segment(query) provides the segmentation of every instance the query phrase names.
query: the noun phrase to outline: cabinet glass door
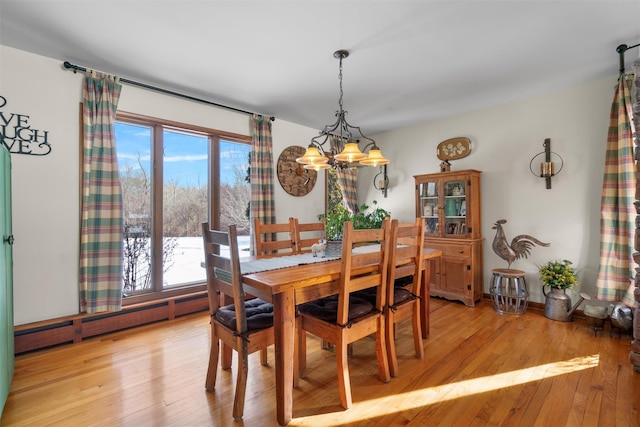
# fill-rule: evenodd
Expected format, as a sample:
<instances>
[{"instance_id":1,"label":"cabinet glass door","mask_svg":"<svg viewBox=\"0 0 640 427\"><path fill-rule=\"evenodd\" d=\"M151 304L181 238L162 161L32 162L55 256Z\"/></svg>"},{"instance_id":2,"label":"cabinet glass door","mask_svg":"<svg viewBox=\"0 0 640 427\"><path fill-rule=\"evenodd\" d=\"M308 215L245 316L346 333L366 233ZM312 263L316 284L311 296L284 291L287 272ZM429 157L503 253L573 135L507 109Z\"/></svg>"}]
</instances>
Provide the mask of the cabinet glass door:
<instances>
[{"instance_id":1,"label":"cabinet glass door","mask_svg":"<svg viewBox=\"0 0 640 427\"><path fill-rule=\"evenodd\" d=\"M467 233L467 214L466 187L464 179L452 179L443 182L444 200L444 212L443 235L448 236L464 237Z\"/></svg>"},{"instance_id":2,"label":"cabinet glass door","mask_svg":"<svg viewBox=\"0 0 640 427\"><path fill-rule=\"evenodd\" d=\"M421 215L425 220L425 234L439 234L440 230L439 221L439 211L438 206L439 190L437 181L431 181L420 184L419 190L420 192L420 203Z\"/></svg>"}]
</instances>

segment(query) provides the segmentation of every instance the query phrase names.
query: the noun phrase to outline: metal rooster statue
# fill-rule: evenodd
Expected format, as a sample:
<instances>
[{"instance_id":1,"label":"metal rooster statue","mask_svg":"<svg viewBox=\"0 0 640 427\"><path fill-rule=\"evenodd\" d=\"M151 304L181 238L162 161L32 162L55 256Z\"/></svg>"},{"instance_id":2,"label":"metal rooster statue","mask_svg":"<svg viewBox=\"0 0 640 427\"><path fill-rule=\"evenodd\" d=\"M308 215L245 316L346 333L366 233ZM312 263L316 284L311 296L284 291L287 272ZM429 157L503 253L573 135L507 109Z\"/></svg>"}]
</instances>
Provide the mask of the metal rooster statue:
<instances>
[{"instance_id":1,"label":"metal rooster statue","mask_svg":"<svg viewBox=\"0 0 640 427\"><path fill-rule=\"evenodd\" d=\"M492 248L497 255L508 262L509 266L516 260L522 258L526 258L530 254L530 250L536 245L548 247L551 244L542 242L532 236L526 235L519 235L513 238L510 244L507 240L502 227L508 220L501 219L496 222L492 228L497 230L493 241Z\"/></svg>"}]
</instances>

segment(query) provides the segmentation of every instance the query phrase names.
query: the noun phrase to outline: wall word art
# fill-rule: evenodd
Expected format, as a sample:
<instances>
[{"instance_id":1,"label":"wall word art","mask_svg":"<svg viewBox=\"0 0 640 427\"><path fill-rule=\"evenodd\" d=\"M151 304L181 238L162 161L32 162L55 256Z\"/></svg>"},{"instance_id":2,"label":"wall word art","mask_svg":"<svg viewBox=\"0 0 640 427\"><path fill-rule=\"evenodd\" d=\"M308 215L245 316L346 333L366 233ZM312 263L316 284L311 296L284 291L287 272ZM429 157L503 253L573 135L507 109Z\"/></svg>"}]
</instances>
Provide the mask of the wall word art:
<instances>
[{"instance_id":1,"label":"wall word art","mask_svg":"<svg viewBox=\"0 0 640 427\"><path fill-rule=\"evenodd\" d=\"M6 112L2 110L8 104L7 99L0 95L0 140L7 148L11 153L28 155L43 156L51 153L51 146L48 140L49 131L44 131L32 128L29 122L30 116L22 114Z\"/></svg>"}]
</instances>

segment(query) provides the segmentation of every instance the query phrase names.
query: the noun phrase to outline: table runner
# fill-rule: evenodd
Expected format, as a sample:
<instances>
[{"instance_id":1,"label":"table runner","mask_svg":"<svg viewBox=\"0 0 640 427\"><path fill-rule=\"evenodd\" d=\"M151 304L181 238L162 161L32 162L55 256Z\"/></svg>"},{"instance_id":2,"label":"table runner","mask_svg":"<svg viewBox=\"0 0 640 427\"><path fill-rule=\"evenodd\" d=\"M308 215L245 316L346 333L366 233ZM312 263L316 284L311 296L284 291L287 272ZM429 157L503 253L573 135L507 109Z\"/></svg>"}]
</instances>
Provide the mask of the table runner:
<instances>
[{"instance_id":1,"label":"table runner","mask_svg":"<svg viewBox=\"0 0 640 427\"><path fill-rule=\"evenodd\" d=\"M248 261L241 261L241 275L249 274L258 272L285 268L295 266L341 259L341 254L336 256L314 257L312 253L305 253L303 254L289 255L264 258ZM353 253L364 253L379 250L380 245L373 244L354 248Z\"/></svg>"},{"instance_id":2,"label":"table runner","mask_svg":"<svg viewBox=\"0 0 640 427\"><path fill-rule=\"evenodd\" d=\"M305 253L292 255L280 256L243 261L241 258L240 263L241 275L243 275L266 271L286 268L295 266L329 261L341 259L341 256L336 256L314 257L312 253ZM361 253L379 250L379 244L377 245L370 245L354 248L353 253ZM215 276L230 282L231 278L229 272L215 268Z\"/></svg>"},{"instance_id":3,"label":"table runner","mask_svg":"<svg viewBox=\"0 0 640 427\"><path fill-rule=\"evenodd\" d=\"M240 266L242 275L249 274L263 271L279 269L300 265L329 261L341 258L339 257L315 257L310 253L303 253L305 254L300 254L257 259L249 261L241 261Z\"/></svg>"}]
</instances>

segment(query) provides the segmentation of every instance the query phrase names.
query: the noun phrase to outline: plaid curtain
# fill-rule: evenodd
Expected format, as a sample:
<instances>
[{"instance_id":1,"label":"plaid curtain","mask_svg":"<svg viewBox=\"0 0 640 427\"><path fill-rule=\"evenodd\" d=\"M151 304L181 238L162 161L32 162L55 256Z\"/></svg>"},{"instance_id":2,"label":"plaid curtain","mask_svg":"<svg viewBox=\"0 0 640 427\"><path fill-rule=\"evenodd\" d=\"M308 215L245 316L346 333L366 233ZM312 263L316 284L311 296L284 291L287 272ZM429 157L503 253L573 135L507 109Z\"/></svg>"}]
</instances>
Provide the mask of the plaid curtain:
<instances>
[{"instance_id":1,"label":"plaid curtain","mask_svg":"<svg viewBox=\"0 0 640 427\"><path fill-rule=\"evenodd\" d=\"M359 207L357 197L357 170L349 168L343 169L336 169L338 180L343 196L343 201L347 209L353 214L359 212Z\"/></svg>"},{"instance_id":2,"label":"plaid curtain","mask_svg":"<svg viewBox=\"0 0 640 427\"><path fill-rule=\"evenodd\" d=\"M83 88L83 174L80 261L80 308L82 312L93 313L104 311L117 311L121 309L122 293L123 207L115 146L114 123L121 87L116 78L99 73L86 72Z\"/></svg>"},{"instance_id":3,"label":"plaid curtain","mask_svg":"<svg viewBox=\"0 0 640 427\"><path fill-rule=\"evenodd\" d=\"M632 95L633 101L633 120L636 155L636 180L640 179L640 57L634 61L634 82ZM634 283L635 286L631 286L628 293L623 300L625 304L631 307L635 307L635 318L640 319L640 278L636 268L636 277ZM636 238L635 242L636 248L640 248L640 217L636 215ZM634 336L636 340L640 340L640 320L635 322L636 323ZM636 200L640 200L640 183L636 181ZM636 252L636 260L640 253Z\"/></svg>"},{"instance_id":4,"label":"plaid curtain","mask_svg":"<svg viewBox=\"0 0 640 427\"><path fill-rule=\"evenodd\" d=\"M635 285L635 289L631 289L623 301L631 307L635 307L634 313L633 340L631 343L631 350L629 355L629 359L634 367L635 371L640 372L640 277L636 269ZM634 61L635 91L633 109L633 121L636 131L634 135L635 139L636 159L640 160L640 91L640 57ZM640 247L640 220L636 216L636 237L635 244L636 248ZM636 162L636 178L640 178L640 161ZM636 182L636 200L640 200L640 185ZM635 252L635 257L640 256L639 252Z\"/></svg>"},{"instance_id":5,"label":"plaid curtain","mask_svg":"<svg viewBox=\"0 0 640 427\"><path fill-rule=\"evenodd\" d=\"M600 241L600 264L596 286L598 299L609 301L619 300L630 287L632 283L634 270L632 259L635 230L635 211L634 207L636 178L633 150L633 133L631 96L632 80L621 73L616 89L611 109L607 142L605 167L601 202Z\"/></svg>"},{"instance_id":6,"label":"plaid curtain","mask_svg":"<svg viewBox=\"0 0 640 427\"><path fill-rule=\"evenodd\" d=\"M252 226L254 218L259 218L263 224L270 224L275 223L275 209L273 168L274 170L271 125L271 118L258 115L253 115L251 120L252 124L252 142L250 182L251 190L250 212L251 222ZM252 247L250 252L254 253L254 248ZM253 239L251 244L253 247Z\"/></svg>"},{"instance_id":7,"label":"plaid curtain","mask_svg":"<svg viewBox=\"0 0 640 427\"><path fill-rule=\"evenodd\" d=\"M357 196L357 170L349 168L345 169L336 168L336 174L338 178L338 182L343 196L343 204L352 215L359 212L359 206ZM337 140L333 137L331 137L331 141L332 147L338 147Z\"/></svg>"}]
</instances>

